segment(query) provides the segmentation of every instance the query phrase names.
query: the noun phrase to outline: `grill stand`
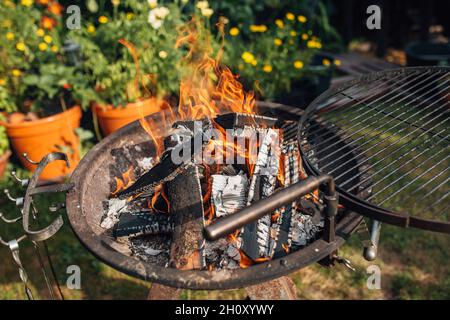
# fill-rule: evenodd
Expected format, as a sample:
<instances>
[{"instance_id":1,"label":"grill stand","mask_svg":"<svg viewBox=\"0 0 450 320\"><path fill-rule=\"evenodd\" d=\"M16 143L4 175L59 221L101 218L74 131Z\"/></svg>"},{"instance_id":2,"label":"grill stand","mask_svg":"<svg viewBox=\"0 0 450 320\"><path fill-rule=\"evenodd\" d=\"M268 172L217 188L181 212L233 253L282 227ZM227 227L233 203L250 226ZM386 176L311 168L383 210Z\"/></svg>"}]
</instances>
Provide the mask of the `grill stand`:
<instances>
[{"instance_id":1,"label":"grill stand","mask_svg":"<svg viewBox=\"0 0 450 320\"><path fill-rule=\"evenodd\" d=\"M365 246L363 254L364 258L368 261L372 261L376 259L379 240L380 236L381 228L381 222L373 219L370 234L370 242L368 246Z\"/></svg>"}]
</instances>

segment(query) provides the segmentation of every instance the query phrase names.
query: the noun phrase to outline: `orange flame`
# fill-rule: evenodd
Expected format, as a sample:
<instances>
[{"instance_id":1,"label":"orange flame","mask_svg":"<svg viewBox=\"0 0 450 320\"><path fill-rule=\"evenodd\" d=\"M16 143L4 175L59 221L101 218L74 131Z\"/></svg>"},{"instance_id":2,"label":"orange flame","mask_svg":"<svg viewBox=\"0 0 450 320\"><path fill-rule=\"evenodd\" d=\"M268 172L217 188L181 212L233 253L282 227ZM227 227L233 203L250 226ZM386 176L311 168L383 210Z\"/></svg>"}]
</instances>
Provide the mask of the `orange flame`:
<instances>
[{"instance_id":1,"label":"orange flame","mask_svg":"<svg viewBox=\"0 0 450 320\"><path fill-rule=\"evenodd\" d=\"M116 183L116 188L112 195L116 195L119 192L129 187L133 183L133 179L135 178L132 177L133 173L133 167L130 167L127 171L123 173L121 178L116 177L114 178Z\"/></svg>"}]
</instances>

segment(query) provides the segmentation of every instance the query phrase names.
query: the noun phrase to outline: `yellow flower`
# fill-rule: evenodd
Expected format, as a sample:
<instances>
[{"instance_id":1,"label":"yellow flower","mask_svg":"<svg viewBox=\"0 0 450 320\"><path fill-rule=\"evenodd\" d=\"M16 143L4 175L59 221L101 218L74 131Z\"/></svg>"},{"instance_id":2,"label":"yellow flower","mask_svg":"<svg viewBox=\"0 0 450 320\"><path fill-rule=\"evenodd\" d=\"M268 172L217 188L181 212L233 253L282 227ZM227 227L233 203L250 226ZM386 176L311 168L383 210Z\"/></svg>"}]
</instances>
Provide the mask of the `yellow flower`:
<instances>
[{"instance_id":1,"label":"yellow flower","mask_svg":"<svg viewBox=\"0 0 450 320\"><path fill-rule=\"evenodd\" d=\"M251 25L250 27L250 31L253 32L263 32L267 31L267 26L263 25Z\"/></svg>"},{"instance_id":2,"label":"yellow flower","mask_svg":"<svg viewBox=\"0 0 450 320\"><path fill-rule=\"evenodd\" d=\"M54 45L51 47L51 51L55 53L57 53L59 49L58 46Z\"/></svg>"},{"instance_id":3,"label":"yellow flower","mask_svg":"<svg viewBox=\"0 0 450 320\"><path fill-rule=\"evenodd\" d=\"M282 40L278 38L274 39L274 44L277 46L281 46L282 44Z\"/></svg>"},{"instance_id":4,"label":"yellow flower","mask_svg":"<svg viewBox=\"0 0 450 320\"><path fill-rule=\"evenodd\" d=\"M340 66L341 65L341 61L339 59L335 59L337 60L334 60L334 64L337 66Z\"/></svg>"},{"instance_id":5,"label":"yellow flower","mask_svg":"<svg viewBox=\"0 0 450 320\"><path fill-rule=\"evenodd\" d=\"M275 22L276 25L280 28L284 28L284 22L280 19L276 19Z\"/></svg>"},{"instance_id":6,"label":"yellow flower","mask_svg":"<svg viewBox=\"0 0 450 320\"><path fill-rule=\"evenodd\" d=\"M42 37L45 35L45 31L44 30L40 28L40 29L37 30L36 33L37 36Z\"/></svg>"},{"instance_id":7,"label":"yellow flower","mask_svg":"<svg viewBox=\"0 0 450 320\"><path fill-rule=\"evenodd\" d=\"M213 15L214 11L214 10L210 8L206 8L201 10L201 14L206 17L209 17Z\"/></svg>"},{"instance_id":8,"label":"yellow flower","mask_svg":"<svg viewBox=\"0 0 450 320\"><path fill-rule=\"evenodd\" d=\"M238 28L234 27L230 29L229 34L232 36L237 36L240 32Z\"/></svg>"},{"instance_id":9,"label":"yellow flower","mask_svg":"<svg viewBox=\"0 0 450 320\"><path fill-rule=\"evenodd\" d=\"M108 22L108 18L105 16L100 16L98 19L99 23L104 24Z\"/></svg>"},{"instance_id":10,"label":"yellow flower","mask_svg":"<svg viewBox=\"0 0 450 320\"><path fill-rule=\"evenodd\" d=\"M268 65L264 65L263 70L264 72L268 73L272 72L272 68L273 70L272 66Z\"/></svg>"},{"instance_id":11,"label":"yellow flower","mask_svg":"<svg viewBox=\"0 0 450 320\"><path fill-rule=\"evenodd\" d=\"M253 60L252 62L251 60L251 64L254 66L258 65L257 64L257 60Z\"/></svg>"},{"instance_id":12,"label":"yellow flower","mask_svg":"<svg viewBox=\"0 0 450 320\"><path fill-rule=\"evenodd\" d=\"M314 48L318 49L322 48L322 44L318 41L314 40L309 40L307 43L307 47L310 48Z\"/></svg>"},{"instance_id":13,"label":"yellow flower","mask_svg":"<svg viewBox=\"0 0 450 320\"><path fill-rule=\"evenodd\" d=\"M91 24L91 25L88 26L87 31L89 33L94 33L96 29L95 30L95 26Z\"/></svg>"},{"instance_id":14,"label":"yellow flower","mask_svg":"<svg viewBox=\"0 0 450 320\"><path fill-rule=\"evenodd\" d=\"M25 52L26 47L24 43L22 42L20 42L16 44L16 49L23 52L24 50Z\"/></svg>"},{"instance_id":15,"label":"yellow flower","mask_svg":"<svg viewBox=\"0 0 450 320\"><path fill-rule=\"evenodd\" d=\"M162 50L163 51L161 51L158 53L159 57L163 59L167 58L168 54L167 52Z\"/></svg>"},{"instance_id":16,"label":"yellow flower","mask_svg":"<svg viewBox=\"0 0 450 320\"><path fill-rule=\"evenodd\" d=\"M21 0L21 4L26 7L29 7L33 5L33 0Z\"/></svg>"},{"instance_id":17,"label":"yellow flower","mask_svg":"<svg viewBox=\"0 0 450 320\"><path fill-rule=\"evenodd\" d=\"M286 14L286 18L289 20L294 20L295 19L295 15L294 14L289 12L289 13Z\"/></svg>"},{"instance_id":18,"label":"yellow flower","mask_svg":"<svg viewBox=\"0 0 450 320\"><path fill-rule=\"evenodd\" d=\"M49 35L45 35L47 36L43 36L45 37L43 38L46 43L49 44L52 42L52 37Z\"/></svg>"},{"instance_id":19,"label":"yellow flower","mask_svg":"<svg viewBox=\"0 0 450 320\"><path fill-rule=\"evenodd\" d=\"M255 58L253 54L249 52L245 51L247 52L244 52L241 56L241 58L245 61L243 62L249 63L251 64L254 59L255 61Z\"/></svg>"},{"instance_id":20,"label":"yellow flower","mask_svg":"<svg viewBox=\"0 0 450 320\"><path fill-rule=\"evenodd\" d=\"M132 20L134 17L134 13L130 12L126 13L126 16L127 20Z\"/></svg>"},{"instance_id":21,"label":"yellow flower","mask_svg":"<svg viewBox=\"0 0 450 320\"><path fill-rule=\"evenodd\" d=\"M290 31L290 35L293 37L297 36L297 32L295 31Z\"/></svg>"},{"instance_id":22,"label":"yellow flower","mask_svg":"<svg viewBox=\"0 0 450 320\"><path fill-rule=\"evenodd\" d=\"M329 66L330 64L330 60L325 58L325 59L322 60L322 64L325 66Z\"/></svg>"},{"instance_id":23,"label":"yellow flower","mask_svg":"<svg viewBox=\"0 0 450 320\"><path fill-rule=\"evenodd\" d=\"M157 2L159 1L155 0L147 0L148 4L151 9L155 8L158 4Z\"/></svg>"},{"instance_id":24,"label":"yellow flower","mask_svg":"<svg viewBox=\"0 0 450 320\"><path fill-rule=\"evenodd\" d=\"M15 36L14 35L12 32L8 32L6 35L6 39L11 40L13 40Z\"/></svg>"},{"instance_id":25,"label":"yellow flower","mask_svg":"<svg viewBox=\"0 0 450 320\"><path fill-rule=\"evenodd\" d=\"M22 73L19 69L13 69L11 72L14 77L20 77Z\"/></svg>"},{"instance_id":26,"label":"yellow flower","mask_svg":"<svg viewBox=\"0 0 450 320\"><path fill-rule=\"evenodd\" d=\"M297 59L294 63L294 67L297 69L299 69L303 68L304 64L302 61L298 60Z\"/></svg>"},{"instance_id":27,"label":"yellow flower","mask_svg":"<svg viewBox=\"0 0 450 320\"><path fill-rule=\"evenodd\" d=\"M111 0L111 2L114 6L118 6L120 4L120 0Z\"/></svg>"},{"instance_id":28,"label":"yellow flower","mask_svg":"<svg viewBox=\"0 0 450 320\"><path fill-rule=\"evenodd\" d=\"M0 86L2 86L6 84L6 79L1 78L0 81Z\"/></svg>"},{"instance_id":29,"label":"yellow flower","mask_svg":"<svg viewBox=\"0 0 450 320\"><path fill-rule=\"evenodd\" d=\"M304 23L308 20L307 19L305 16L301 15L300 14L297 18L299 22Z\"/></svg>"},{"instance_id":30,"label":"yellow flower","mask_svg":"<svg viewBox=\"0 0 450 320\"><path fill-rule=\"evenodd\" d=\"M197 5L196 5L198 9L203 10L209 7L209 5L208 1L198 1Z\"/></svg>"},{"instance_id":31,"label":"yellow flower","mask_svg":"<svg viewBox=\"0 0 450 320\"><path fill-rule=\"evenodd\" d=\"M302 38L303 40L307 40L309 38L308 34L304 33L303 35L302 33Z\"/></svg>"},{"instance_id":32,"label":"yellow flower","mask_svg":"<svg viewBox=\"0 0 450 320\"><path fill-rule=\"evenodd\" d=\"M47 43L41 42L38 46L39 50L42 51L46 51L48 47Z\"/></svg>"}]
</instances>

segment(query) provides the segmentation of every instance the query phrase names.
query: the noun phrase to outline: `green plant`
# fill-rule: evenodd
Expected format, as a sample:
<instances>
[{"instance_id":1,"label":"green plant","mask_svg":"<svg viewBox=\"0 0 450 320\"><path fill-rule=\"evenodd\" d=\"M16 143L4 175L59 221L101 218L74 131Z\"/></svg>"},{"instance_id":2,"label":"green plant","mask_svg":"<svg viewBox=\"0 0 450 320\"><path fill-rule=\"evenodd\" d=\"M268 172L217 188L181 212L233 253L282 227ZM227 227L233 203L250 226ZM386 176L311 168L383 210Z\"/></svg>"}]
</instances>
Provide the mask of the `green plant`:
<instances>
[{"instance_id":1,"label":"green plant","mask_svg":"<svg viewBox=\"0 0 450 320\"><path fill-rule=\"evenodd\" d=\"M1 30L0 45L0 57L2 61L0 68L0 109L9 113L16 111L26 112L33 111L42 116L61 111L65 106L80 102L85 108L93 96L93 92L79 70L70 64L65 54L62 41L62 21L61 16L63 8L57 1L43 1L23 0L15 2L7 0L0 3L0 26Z\"/></svg>"},{"instance_id":2,"label":"green plant","mask_svg":"<svg viewBox=\"0 0 450 320\"><path fill-rule=\"evenodd\" d=\"M334 63L339 64L339 61L332 62L328 59L323 59L319 65L313 65L312 60L322 47L322 43L311 28L309 17L288 12L283 19L275 19L268 24L250 25L247 29L231 25L227 35L225 63L231 66L241 74L244 80L253 85L255 90L268 99L273 99L276 93L291 91L292 82L303 77L325 74Z\"/></svg>"},{"instance_id":3,"label":"green plant","mask_svg":"<svg viewBox=\"0 0 450 320\"><path fill-rule=\"evenodd\" d=\"M4 126L0 126L0 156L4 154L9 148L9 142L6 133L6 129ZM6 121L2 115L0 113L0 122Z\"/></svg>"},{"instance_id":4,"label":"green plant","mask_svg":"<svg viewBox=\"0 0 450 320\"><path fill-rule=\"evenodd\" d=\"M81 30L75 30L68 35L82 47L84 73L97 92L97 101L117 106L136 101L149 95L148 88L152 95L162 96L178 94L180 78L183 73L178 64L182 60L183 52L174 48L178 35L177 29L189 19L188 15L182 14L182 7L175 3L149 8L148 2L129 0L113 6L113 12L110 16L105 13L96 17L95 21L86 22ZM132 48L125 46L121 40L125 40ZM133 53L137 56L137 62L133 58Z\"/></svg>"}]
</instances>

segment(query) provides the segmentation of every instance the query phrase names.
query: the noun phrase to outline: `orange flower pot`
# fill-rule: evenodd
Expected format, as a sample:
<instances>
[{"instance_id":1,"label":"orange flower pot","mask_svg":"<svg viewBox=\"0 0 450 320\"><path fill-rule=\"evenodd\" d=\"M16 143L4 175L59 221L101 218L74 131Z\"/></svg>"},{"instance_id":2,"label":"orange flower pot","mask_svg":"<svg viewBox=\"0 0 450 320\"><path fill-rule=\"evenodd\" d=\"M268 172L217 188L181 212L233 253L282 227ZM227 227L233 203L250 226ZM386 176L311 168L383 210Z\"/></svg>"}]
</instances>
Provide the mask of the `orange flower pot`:
<instances>
[{"instance_id":1,"label":"orange flower pot","mask_svg":"<svg viewBox=\"0 0 450 320\"><path fill-rule=\"evenodd\" d=\"M0 156L0 178L2 178L6 169L8 162L9 158L11 155L11 151L9 150L7 150L4 154Z\"/></svg>"},{"instance_id":2,"label":"orange flower pot","mask_svg":"<svg viewBox=\"0 0 450 320\"><path fill-rule=\"evenodd\" d=\"M33 172L36 166L26 161L21 155L26 152L31 160L39 161L47 154L51 152L63 152L67 153L70 163L70 168L66 168L64 162L60 161L55 162L48 165L41 175L41 179L48 180L58 179L72 172L80 160L79 145L79 140L74 130L79 127L82 114L81 109L78 105L68 110L59 114L34 121L26 121L19 123L12 124L6 123L7 134L9 138L14 151L15 151L24 167ZM65 151L65 147L70 148L70 152Z\"/></svg>"},{"instance_id":3,"label":"orange flower pot","mask_svg":"<svg viewBox=\"0 0 450 320\"><path fill-rule=\"evenodd\" d=\"M103 105L95 104L93 107L93 111L96 115L102 132L105 136L108 135L122 127L141 118L142 116L146 116L160 111L165 107L164 103L153 98L134 103L130 103L123 107L120 106L115 108L111 105Z\"/></svg>"}]
</instances>

